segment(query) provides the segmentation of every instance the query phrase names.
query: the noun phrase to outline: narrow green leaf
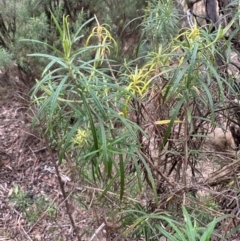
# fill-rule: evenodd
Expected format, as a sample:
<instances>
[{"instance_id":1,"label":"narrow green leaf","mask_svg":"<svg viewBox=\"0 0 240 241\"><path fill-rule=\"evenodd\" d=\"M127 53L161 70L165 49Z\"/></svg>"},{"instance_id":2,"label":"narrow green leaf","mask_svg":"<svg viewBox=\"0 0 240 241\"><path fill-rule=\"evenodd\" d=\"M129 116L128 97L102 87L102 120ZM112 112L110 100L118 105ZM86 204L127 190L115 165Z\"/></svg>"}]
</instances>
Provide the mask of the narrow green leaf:
<instances>
[{"instance_id":1,"label":"narrow green leaf","mask_svg":"<svg viewBox=\"0 0 240 241\"><path fill-rule=\"evenodd\" d=\"M80 93L81 98L83 101L84 105L86 109L86 113L89 119L90 123L90 128L93 136L94 144L94 151L98 150L98 140L97 133L94 123L92 116L91 110L87 102L85 95L81 92Z\"/></svg>"},{"instance_id":2,"label":"narrow green leaf","mask_svg":"<svg viewBox=\"0 0 240 241\"><path fill-rule=\"evenodd\" d=\"M119 173L116 173L112 179L110 181L105 187L103 192L101 194L99 198L99 200L103 200L102 199L111 188L114 184L119 176Z\"/></svg>"},{"instance_id":3,"label":"narrow green leaf","mask_svg":"<svg viewBox=\"0 0 240 241\"><path fill-rule=\"evenodd\" d=\"M63 38L63 31L56 18L52 12L50 10L51 16L57 28L61 38L62 41ZM66 16L63 16L63 20L65 17Z\"/></svg>"},{"instance_id":4,"label":"narrow green leaf","mask_svg":"<svg viewBox=\"0 0 240 241\"><path fill-rule=\"evenodd\" d=\"M69 76L67 74L60 82L57 88L54 92L52 96L51 103L51 107L50 105L51 111L51 112L49 116L50 120L52 120L55 113L55 109L57 108L58 104L59 104L57 99L58 99L59 96L61 91L63 91L63 86L66 82Z\"/></svg>"},{"instance_id":5,"label":"narrow green leaf","mask_svg":"<svg viewBox=\"0 0 240 241\"><path fill-rule=\"evenodd\" d=\"M215 115L215 110L213 101L212 97L212 93L211 95L210 90L206 84L202 81L200 81L200 84L203 88L204 89L208 99L208 104L210 108L211 112L211 122L214 123Z\"/></svg>"},{"instance_id":6,"label":"narrow green leaf","mask_svg":"<svg viewBox=\"0 0 240 241\"><path fill-rule=\"evenodd\" d=\"M125 184L125 168L124 166L123 155L119 155L119 159L120 163L119 162L120 168L119 167L120 177L120 200L122 200L124 194ZM119 147L120 149L120 146Z\"/></svg>"},{"instance_id":7,"label":"narrow green leaf","mask_svg":"<svg viewBox=\"0 0 240 241\"><path fill-rule=\"evenodd\" d=\"M200 239L200 241L210 241L211 236L212 238L213 231L217 223L216 219L215 218L212 222L207 225L207 227L204 232Z\"/></svg>"},{"instance_id":8,"label":"narrow green leaf","mask_svg":"<svg viewBox=\"0 0 240 241\"><path fill-rule=\"evenodd\" d=\"M89 19L81 25L75 33L73 37L73 43L74 43L79 40L79 36L78 36L80 32L81 32L83 28L95 19L94 17ZM82 37L81 35L80 37Z\"/></svg>"},{"instance_id":9,"label":"narrow green leaf","mask_svg":"<svg viewBox=\"0 0 240 241\"><path fill-rule=\"evenodd\" d=\"M163 228L159 225L158 224L157 229L170 241L180 241L180 240L175 238L173 235L168 232Z\"/></svg>"},{"instance_id":10,"label":"narrow green leaf","mask_svg":"<svg viewBox=\"0 0 240 241\"><path fill-rule=\"evenodd\" d=\"M195 241L196 239L196 235L195 235L196 233L195 228L192 224L191 218L190 217L185 207L183 206L182 205L182 209L186 225L185 224L186 229L186 233L188 237L188 240L191 241Z\"/></svg>"}]
</instances>

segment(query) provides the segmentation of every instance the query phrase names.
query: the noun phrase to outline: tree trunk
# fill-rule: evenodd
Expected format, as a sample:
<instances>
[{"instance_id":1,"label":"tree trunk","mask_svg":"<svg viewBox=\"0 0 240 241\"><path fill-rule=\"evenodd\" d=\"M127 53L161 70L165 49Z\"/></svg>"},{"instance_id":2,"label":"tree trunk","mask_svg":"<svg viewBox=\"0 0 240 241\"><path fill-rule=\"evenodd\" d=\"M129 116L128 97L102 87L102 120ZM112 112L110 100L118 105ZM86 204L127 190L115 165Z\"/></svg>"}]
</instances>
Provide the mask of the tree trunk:
<instances>
[{"instance_id":1,"label":"tree trunk","mask_svg":"<svg viewBox=\"0 0 240 241\"><path fill-rule=\"evenodd\" d=\"M206 0L205 3L206 15L207 19L206 20L208 24L213 22L215 29L218 29L219 24L218 20L219 20L218 14L218 10L216 9L218 9L217 0Z\"/></svg>"}]
</instances>

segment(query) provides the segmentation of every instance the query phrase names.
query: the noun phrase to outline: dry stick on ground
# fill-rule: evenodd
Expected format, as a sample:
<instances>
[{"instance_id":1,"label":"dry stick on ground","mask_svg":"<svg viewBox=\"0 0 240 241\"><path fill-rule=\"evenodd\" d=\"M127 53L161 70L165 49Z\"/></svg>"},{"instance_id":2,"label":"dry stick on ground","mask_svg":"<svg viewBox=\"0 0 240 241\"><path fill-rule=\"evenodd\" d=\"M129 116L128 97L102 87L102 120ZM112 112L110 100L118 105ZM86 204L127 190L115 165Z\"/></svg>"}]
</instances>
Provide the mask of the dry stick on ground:
<instances>
[{"instance_id":1,"label":"dry stick on ground","mask_svg":"<svg viewBox=\"0 0 240 241\"><path fill-rule=\"evenodd\" d=\"M28 239L29 241L33 241L29 235L27 233L22 226L20 227L23 232Z\"/></svg>"},{"instance_id":2,"label":"dry stick on ground","mask_svg":"<svg viewBox=\"0 0 240 241\"><path fill-rule=\"evenodd\" d=\"M102 223L97 229L92 236L89 241L90 241L94 240L95 236L96 238L98 234L105 226L105 223Z\"/></svg>"},{"instance_id":3,"label":"dry stick on ground","mask_svg":"<svg viewBox=\"0 0 240 241\"><path fill-rule=\"evenodd\" d=\"M52 163L53 163L58 180L60 188L61 191L63 196L66 209L68 215L74 232L76 232L76 234L78 241L81 241L81 237L80 237L78 229L76 227L74 220L72 216L70 204L69 204L66 193L64 188L64 184L61 178L60 172L59 171L57 162L54 158L54 156L51 148L50 147L47 137L44 134L44 138L46 146L51 158ZM42 125L39 120L40 127L43 134L44 133Z\"/></svg>"}]
</instances>

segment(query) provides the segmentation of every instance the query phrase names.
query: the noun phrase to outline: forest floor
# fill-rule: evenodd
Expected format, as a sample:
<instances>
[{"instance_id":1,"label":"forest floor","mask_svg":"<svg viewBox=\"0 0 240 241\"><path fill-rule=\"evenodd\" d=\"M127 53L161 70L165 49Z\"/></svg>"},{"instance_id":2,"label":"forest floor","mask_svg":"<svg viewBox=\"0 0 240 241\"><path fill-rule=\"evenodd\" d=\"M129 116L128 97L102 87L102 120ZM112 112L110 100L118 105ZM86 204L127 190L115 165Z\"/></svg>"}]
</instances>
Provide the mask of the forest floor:
<instances>
[{"instance_id":1,"label":"forest floor","mask_svg":"<svg viewBox=\"0 0 240 241\"><path fill-rule=\"evenodd\" d=\"M20 82L17 76L2 74L0 76L0 241L36 241L73 241L77 240L68 217L62 195L59 186L52 161L45 144L41 137L39 127L32 128L33 112L30 107L29 93L30 88ZM72 198L72 194L77 191L71 201L74 207L72 213L76 226L80 229L78 233L82 234L81 240L86 241L93 237L95 231L102 224L101 211L95 209L92 205L84 208L83 205L74 205L80 203L81 195L86 196L87 190L82 187L77 187L68 176L68 170L63 164L60 170L62 175L68 181L64 184L68 196ZM103 228L92 240L106 240ZM91 200L92 193L89 195Z\"/></svg>"}]
</instances>

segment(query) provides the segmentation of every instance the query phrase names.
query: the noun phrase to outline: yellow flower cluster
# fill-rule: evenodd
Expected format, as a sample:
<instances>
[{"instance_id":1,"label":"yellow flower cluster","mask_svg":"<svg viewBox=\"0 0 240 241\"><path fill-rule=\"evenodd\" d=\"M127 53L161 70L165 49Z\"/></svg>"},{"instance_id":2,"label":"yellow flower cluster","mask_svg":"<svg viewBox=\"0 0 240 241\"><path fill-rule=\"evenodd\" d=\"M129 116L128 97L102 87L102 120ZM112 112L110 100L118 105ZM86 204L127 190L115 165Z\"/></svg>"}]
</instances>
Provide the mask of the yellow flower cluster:
<instances>
[{"instance_id":1,"label":"yellow flower cluster","mask_svg":"<svg viewBox=\"0 0 240 241\"><path fill-rule=\"evenodd\" d=\"M73 142L73 143L77 145L81 148L88 145L89 143L88 138L89 140L89 131L84 130L82 129L78 129L77 134L76 134L74 139Z\"/></svg>"},{"instance_id":2,"label":"yellow flower cluster","mask_svg":"<svg viewBox=\"0 0 240 241\"><path fill-rule=\"evenodd\" d=\"M131 92L135 95L140 95L138 96L143 97L147 91L149 85L152 80L153 79L149 78L152 72L153 66L146 65L139 69L138 70L138 66L136 66L134 73L128 75L130 82L126 89Z\"/></svg>"}]
</instances>

